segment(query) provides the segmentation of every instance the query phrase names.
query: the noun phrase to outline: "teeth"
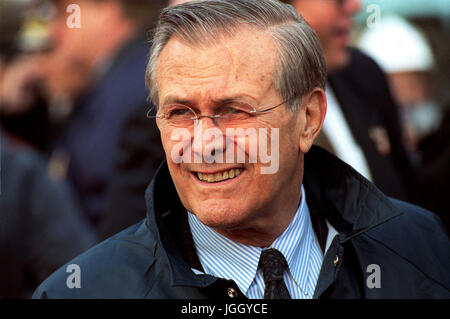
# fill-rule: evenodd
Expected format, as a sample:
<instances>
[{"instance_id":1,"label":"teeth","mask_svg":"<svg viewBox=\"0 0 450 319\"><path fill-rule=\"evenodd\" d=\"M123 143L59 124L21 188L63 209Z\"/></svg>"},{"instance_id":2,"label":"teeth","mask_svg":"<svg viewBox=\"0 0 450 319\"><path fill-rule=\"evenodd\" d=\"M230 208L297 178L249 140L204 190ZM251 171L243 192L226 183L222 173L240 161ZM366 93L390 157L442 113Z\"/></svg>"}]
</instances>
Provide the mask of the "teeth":
<instances>
[{"instance_id":1,"label":"teeth","mask_svg":"<svg viewBox=\"0 0 450 319\"><path fill-rule=\"evenodd\" d=\"M225 180L234 178L238 176L242 173L243 169L230 169L230 170L220 173L209 174L203 173L197 173L197 176L200 180L211 183L216 182L220 182Z\"/></svg>"}]
</instances>

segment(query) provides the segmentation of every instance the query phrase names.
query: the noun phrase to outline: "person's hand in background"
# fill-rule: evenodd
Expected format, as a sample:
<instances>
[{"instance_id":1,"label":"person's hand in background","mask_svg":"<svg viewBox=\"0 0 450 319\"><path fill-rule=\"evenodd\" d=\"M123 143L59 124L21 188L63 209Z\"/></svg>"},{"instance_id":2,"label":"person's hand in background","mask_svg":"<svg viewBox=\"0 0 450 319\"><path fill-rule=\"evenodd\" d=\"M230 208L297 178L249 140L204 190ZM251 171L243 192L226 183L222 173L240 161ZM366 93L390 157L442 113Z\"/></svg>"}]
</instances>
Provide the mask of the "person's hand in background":
<instances>
[{"instance_id":1,"label":"person's hand in background","mask_svg":"<svg viewBox=\"0 0 450 319\"><path fill-rule=\"evenodd\" d=\"M41 54L33 54L31 55L24 55L17 58L8 64L3 66L3 72L0 73L0 113L7 115L15 115L22 114L28 111L32 106L38 92L43 86L47 71L48 62L46 57Z\"/></svg>"}]
</instances>

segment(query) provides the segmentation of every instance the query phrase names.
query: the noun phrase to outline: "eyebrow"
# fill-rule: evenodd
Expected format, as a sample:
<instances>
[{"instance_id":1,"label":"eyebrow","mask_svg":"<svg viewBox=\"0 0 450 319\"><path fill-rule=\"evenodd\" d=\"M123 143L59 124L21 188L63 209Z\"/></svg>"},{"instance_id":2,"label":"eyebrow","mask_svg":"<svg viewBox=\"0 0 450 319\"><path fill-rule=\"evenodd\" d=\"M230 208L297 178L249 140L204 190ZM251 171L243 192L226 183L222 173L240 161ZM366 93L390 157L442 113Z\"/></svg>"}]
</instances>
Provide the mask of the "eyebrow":
<instances>
[{"instance_id":1,"label":"eyebrow","mask_svg":"<svg viewBox=\"0 0 450 319\"><path fill-rule=\"evenodd\" d=\"M193 104L190 100L186 99L179 98L178 96L174 95L169 95L166 99L164 104L161 104L161 106L167 105L170 104L180 104L191 105Z\"/></svg>"},{"instance_id":2,"label":"eyebrow","mask_svg":"<svg viewBox=\"0 0 450 319\"><path fill-rule=\"evenodd\" d=\"M170 104L179 104L191 106L194 106L196 103L192 100L181 98L175 95L170 95L165 99L165 103L160 106L162 106ZM225 98L210 101L212 105L222 105L238 101L243 101L243 98L249 99L248 95L238 95ZM257 102L256 99L250 97L254 102Z\"/></svg>"}]
</instances>

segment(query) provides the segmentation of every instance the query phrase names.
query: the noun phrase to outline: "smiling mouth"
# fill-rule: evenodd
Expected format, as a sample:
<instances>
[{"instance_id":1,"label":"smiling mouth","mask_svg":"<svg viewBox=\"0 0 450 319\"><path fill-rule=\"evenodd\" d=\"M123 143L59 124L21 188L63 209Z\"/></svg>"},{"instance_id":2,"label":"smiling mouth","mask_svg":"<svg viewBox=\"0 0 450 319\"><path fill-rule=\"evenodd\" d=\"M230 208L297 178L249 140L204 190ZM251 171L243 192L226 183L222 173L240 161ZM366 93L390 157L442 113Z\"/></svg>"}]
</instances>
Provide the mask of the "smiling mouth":
<instances>
[{"instance_id":1,"label":"smiling mouth","mask_svg":"<svg viewBox=\"0 0 450 319\"><path fill-rule=\"evenodd\" d=\"M243 171L244 169L240 168L236 168L234 169L230 169L226 171L215 173L203 173L199 172L195 173L195 175L200 181L210 183L216 183L235 178L239 176Z\"/></svg>"}]
</instances>

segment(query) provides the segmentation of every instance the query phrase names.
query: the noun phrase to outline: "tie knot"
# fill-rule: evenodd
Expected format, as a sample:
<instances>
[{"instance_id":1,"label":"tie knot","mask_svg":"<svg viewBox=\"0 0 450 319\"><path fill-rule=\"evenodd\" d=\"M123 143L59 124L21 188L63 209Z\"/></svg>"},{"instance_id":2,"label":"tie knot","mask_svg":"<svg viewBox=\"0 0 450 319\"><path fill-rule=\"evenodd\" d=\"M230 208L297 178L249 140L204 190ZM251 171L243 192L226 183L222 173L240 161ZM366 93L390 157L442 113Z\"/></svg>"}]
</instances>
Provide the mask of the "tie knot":
<instances>
[{"instance_id":1,"label":"tie knot","mask_svg":"<svg viewBox=\"0 0 450 319\"><path fill-rule=\"evenodd\" d=\"M268 282L279 280L283 280L283 275L284 271L288 266L285 258L281 252L275 249L271 248L270 249L264 250L261 255L258 267L262 270L264 281L267 285Z\"/></svg>"}]
</instances>

